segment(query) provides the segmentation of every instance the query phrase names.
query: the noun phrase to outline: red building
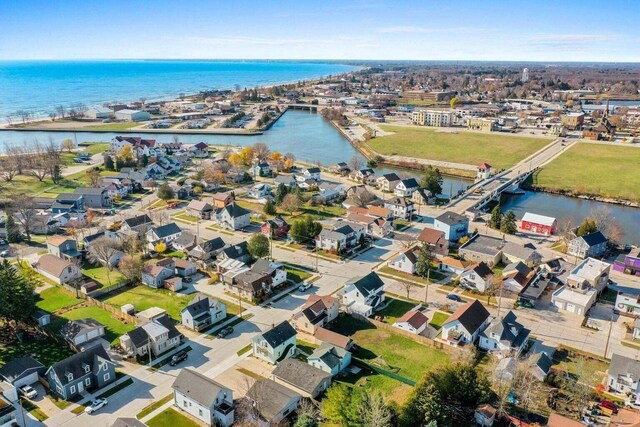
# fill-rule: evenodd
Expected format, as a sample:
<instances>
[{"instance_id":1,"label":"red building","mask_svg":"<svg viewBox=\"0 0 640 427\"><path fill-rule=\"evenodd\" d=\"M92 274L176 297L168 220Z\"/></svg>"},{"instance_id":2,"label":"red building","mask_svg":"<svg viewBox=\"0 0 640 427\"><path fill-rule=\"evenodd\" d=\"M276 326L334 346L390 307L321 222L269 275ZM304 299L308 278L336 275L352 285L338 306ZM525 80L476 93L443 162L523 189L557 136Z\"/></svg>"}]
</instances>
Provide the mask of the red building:
<instances>
[{"instance_id":1,"label":"red building","mask_svg":"<svg viewBox=\"0 0 640 427\"><path fill-rule=\"evenodd\" d=\"M523 217L521 223L520 227L522 231L524 231L536 234L547 235L551 235L555 233L557 225L557 221L555 218L526 212Z\"/></svg>"},{"instance_id":2,"label":"red building","mask_svg":"<svg viewBox=\"0 0 640 427\"><path fill-rule=\"evenodd\" d=\"M285 237L289 231L290 227L289 225L282 217L278 216L270 220L265 221L261 226L261 233L269 237L278 238Z\"/></svg>"}]
</instances>

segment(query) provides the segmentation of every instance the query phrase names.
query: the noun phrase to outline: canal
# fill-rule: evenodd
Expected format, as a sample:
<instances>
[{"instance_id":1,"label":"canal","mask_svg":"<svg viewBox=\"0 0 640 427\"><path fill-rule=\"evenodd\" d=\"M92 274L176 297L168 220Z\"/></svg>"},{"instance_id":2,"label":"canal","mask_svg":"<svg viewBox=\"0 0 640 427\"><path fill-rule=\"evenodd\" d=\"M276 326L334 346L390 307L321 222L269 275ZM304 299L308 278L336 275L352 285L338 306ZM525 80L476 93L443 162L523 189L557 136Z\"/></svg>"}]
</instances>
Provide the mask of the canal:
<instances>
[{"instance_id":1,"label":"canal","mask_svg":"<svg viewBox=\"0 0 640 427\"><path fill-rule=\"evenodd\" d=\"M278 120L271 129L259 136L177 134L181 143L196 143L202 141L211 144L244 146L262 142L268 145L271 150L294 154L298 160L311 163L319 162L325 166L342 161L347 162L355 155L360 155L341 134L318 114L301 111L289 111ZM594 209L608 209L624 231L624 242L632 244L640 244L640 209L569 197L528 191L523 195L509 197L503 201L503 210L513 210L519 219L527 211L555 217L560 221L567 217L572 217L575 223L579 223ZM28 144L36 140L46 142L51 137L58 142L69 137L77 142L108 142L119 133L52 132L40 131L33 132L1 131L0 136L0 146L7 143L16 144ZM470 180L452 177L445 177L442 191L446 194L454 193L472 184ZM164 142L172 142L173 134L159 133L161 134L144 133L144 137ZM396 171L406 176L418 176L417 171L388 168L380 168L375 172L380 173Z\"/></svg>"}]
</instances>

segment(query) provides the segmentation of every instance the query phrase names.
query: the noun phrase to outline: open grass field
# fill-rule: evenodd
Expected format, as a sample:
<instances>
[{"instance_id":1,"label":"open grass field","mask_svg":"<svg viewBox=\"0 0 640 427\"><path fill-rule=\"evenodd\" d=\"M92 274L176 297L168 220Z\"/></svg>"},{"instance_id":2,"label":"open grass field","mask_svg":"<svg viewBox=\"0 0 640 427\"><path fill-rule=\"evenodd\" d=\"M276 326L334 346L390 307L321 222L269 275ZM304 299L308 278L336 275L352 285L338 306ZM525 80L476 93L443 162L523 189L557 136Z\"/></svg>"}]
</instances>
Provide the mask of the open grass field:
<instances>
[{"instance_id":1,"label":"open grass field","mask_svg":"<svg viewBox=\"0 0 640 427\"><path fill-rule=\"evenodd\" d=\"M163 289L156 290L143 285L141 285L117 294L103 301L104 302L118 308L129 303L134 305L136 311L142 311L152 307L159 307L166 310L171 317L176 320L180 320L180 312L189 302L194 296L185 296Z\"/></svg>"},{"instance_id":2,"label":"open grass field","mask_svg":"<svg viewBox=\"0 0 640 427\"><path fill-rule=\"evenodd\" d=\"M386 323L393 324L397 319L401 317L410 310L416 306L416 304L398 299L388 298L385 300L386 307L382 309L375 312L375 314L379 315L384 317Z\"/></svg>"},{"instance_id":3,"label":"open grass field","mask_svg":"<svg viewBox=\"0 0 640 427\"><path fill-rule=\"evenodd\" d=\"M83 301L82 299L74 297L76 296L61 287L53 287L46 289L37 295L37 300L36 305L38 309L52 313L60 309L73 306Z\"/></svg>"},{"instance_id":4,"label":"open grass field","mask_svg":"<svg viewBox=\"0 0 640 427\"><path fill-rule=\"evenodd\" d=\"M414 388L397 380L381 374L371 371L363 371L356 375L350 374L345 376L337 377L334 381L345 383L353 386L370 390L374 390L381 393L384 397L386 402L392 401L400 405L404 403L413 389Z\"/></svg>"},{"instance_id":5,"label":"open grass field","mask_svg":"<svg viewBox=\"0 0 640 427\"><path fill-rule=\"evenodd\" d=\"M98 266L87 263L83 265L81 270L84 275L90 278L104 287L114 286L119 284L126 279L121 273L114 269L110 271L104 266L100 265Z\"/></svg>"},{"instance_id":6,"label":"open grass field","mask_svg":"<svg viewBox=\"0 0 640 427\"><path fill-rule=\"evenodd\" d=\"M583 194L634 201L640 201L640 175L637 171L637 167L640 163L640 148L582 143L577 143L547 165L530 179L531 186L554 191L561 191L573 194Z\"/></svg>"},{"instance_id":7,"label":"open grass field","mask_svg":"<svg viewBox=\"0 0 640 427\"><path fill-rule=\"evenodd\" d=\"M99 124L99 125L83 127L82 130L99 130L114 131L125 130L140 126L143 124L136 122L125 122L123 123L115 123Z\"/></svg>"},{"instance_id":8,"label":"open grass field","mask_svg":"<svg viewBox=\"0 0 640 427\"><path fill-rule=\"evenodd\" d=\"M397 374L414 381L418 381L425 372L444 366L448 363L449 357L445 352L434 348L425 346L392 331L377 329L372 325L355 319L349 316L343 315L337 318L330 329L351 337L358 346L354 356L370 363L378 364L388 370L394 370Z\"/></svg>"},{"instance_id":9,"label":"open grass field","mask_svg":"<svg viewBox=\"0 0 640 427\"><path fill-rule=\"evenodd\" d=\"M72 355L73 353L66 345L58 343L43 335L36 337L29 337L19 344L5 345L0 346L0 366L17 357L25 355L33 355L39 361L47 367L63 359Z\"/></svg>"},{"instance_id":10,"label":"open grass field","mask_svg":"<svg viewBox=\"0 0 640 427\"><path fill-rule=\"evenodd\" d=\"M85 146L84 144L82 147L82 151L92 155L96 154L101 153L109 149L110 145L109 143L103 142L95 142L93 143L89 143L89 144Z\"/></svg>"},{"instance_id":11,"label":"open grass field","mask_svg":"<svg viewBox=\"0 0 640 427\"><path fill-rule=\"evenodd\" d=\"M145 423L150 427L174 427L178 426L183 427L200 427L200 424L193 421L172 408L168 408L153 418Z\"/></svg>"},{"instance_id":12,"label":"open grass field","mask_svg":"<svg viewBox=\"0 0 640 427\"><path fill-rule=\"evenodd\" d=\"M456 133L440 132L430 128L420 127L406 127L380 126L384 130L395 134L374 138L367 143L376 151L383 155L395 155L475 165L485 162L491 164L494 168L501 169L512 166L550 143L549 139L514 136L503 134L460 131Z\"/></svg>"},{"instance_id":13,"label":"open grass field","mask_svg":"<svg viewBox=\"0 0 640 427\"><path fill-rule=\"evenodd\" d=\"M52 320L51 328L57 332L67 320L76 320L86 318L91 318L96 320L105 326L105 339L112 343L116 343L121 335L132 330L136 327L134 324L126 324L115 318L113 314L97 306L91 306L87 307L82 307L71 310L64 313L58 318Z\"/></svg>"}]
</instances>

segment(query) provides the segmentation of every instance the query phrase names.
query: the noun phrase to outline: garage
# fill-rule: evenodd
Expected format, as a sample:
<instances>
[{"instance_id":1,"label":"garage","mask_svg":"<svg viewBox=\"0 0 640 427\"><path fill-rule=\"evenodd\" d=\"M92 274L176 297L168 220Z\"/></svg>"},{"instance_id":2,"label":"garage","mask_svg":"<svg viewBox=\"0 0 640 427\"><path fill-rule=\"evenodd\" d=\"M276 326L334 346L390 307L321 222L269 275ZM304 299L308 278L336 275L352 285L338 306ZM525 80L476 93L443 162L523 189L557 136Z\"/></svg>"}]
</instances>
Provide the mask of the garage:
<instances>
[{"instance_id":1,"label":"garage","mask_svg":"<svg viewBox=\"0 0 640 427\"><path fill-rule=\"evenodd\" d=\"M564 309L564 303L560 301L554 301L554 305L558 308L560 309Z\"/></svg>"},{"instance_id":2,"label":"garage","mask_svg":"<svg viewBox=\"0 0 640 427\"><path fill-rule=\"evenodd\" d=\"M576 308L575 304L571 303L567 303L566 307L566 311L567 311L571 312L576 313Z\"/></svg>"},{"instance_id":3,"label":"garage","mask_svg":"<svg viewBox=\"0 0 640 427\"><path fill-rule=\"evenodd\" d=\"M45 368L40 362L29 356L23 356L10 361L1 368L0 369L0 376L6 381L18 388L22 387L24 385L29 385L38 382L39 376L40 375L44 374Z\"/></svg>"}]
</instances>

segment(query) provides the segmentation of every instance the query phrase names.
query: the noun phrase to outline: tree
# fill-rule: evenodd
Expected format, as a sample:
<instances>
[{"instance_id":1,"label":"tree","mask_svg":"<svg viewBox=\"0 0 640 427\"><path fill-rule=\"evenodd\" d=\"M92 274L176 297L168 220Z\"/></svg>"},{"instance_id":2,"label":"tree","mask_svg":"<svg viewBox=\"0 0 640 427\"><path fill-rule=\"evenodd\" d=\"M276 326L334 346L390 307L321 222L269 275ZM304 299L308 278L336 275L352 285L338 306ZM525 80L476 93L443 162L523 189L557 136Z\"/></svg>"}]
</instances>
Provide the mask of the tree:
<instances>
[{"instance_id":1,"label":"tree","mask_svg":"<svg viewBox=\"0 0 640 427\"><path fill-rule=\"evenodd\" d=\"M228 161L232 166L237 167L241 166L243 164L243 160L240 154L236 153L234 153L229 156Z\"/></svg>"},{"instance_id":2,"label":"tree","mask_svg":"<svg viewBox=\"0 0 640 427\"><path fill-rule=\"evenodd\" d=\"M276 189L275 200L276 205L281 205L285 196L289 193L289 187L283 183L280 183Z\"/></svg>"},{"instance_id":3,"label":"tree","mask_svg":"<svg viewBox=\"0 0 640 427\"><path fill-rule=\"evenodd\" d=\"M110 274L113 267L112 260L121 250L121 245L119 241L115 239L103 236L92 242L88 250L88 257L91 262L98 265L102 264L106 266L106 272L109 285L111 285Z\"/></svg>"},{"instance_id":4,"label":"tree","mask_svg":"<svg viewBox=\"0 0 640 427\"><path fill-rule=\"evenodd\" d=\"M308 414L301 414L297 419L294 425L294 427L318 427L318 423L317 420L310 415Z\"/></svg>"},{"instance_id":5,"label":"tree","mask_svg":"<svg viewBox=\"0 0 640 427\"><path fill-rule=\"evenodd\" d=\"M277 213L277 209L275 205L271 200L267 200L265 204L264 203L263 212L267 215L274 215Z\"/></svg>"},{"instance_id":6,"label":"tree","mask_svg":"<svg viewBox=\"0 0 640 427\"><path fill-rule=\"evenodd\" d=\"M239 154L243 164L247 166L251 164L255 156L254 149L253 147L249 146L248 147L244 147Z\"/></svg>"},{"instance_id":7,"label":"tree","mask_svg":"<svg viewBox=\"0 0 640 427\"><path fill-rule=\"evenodd\" d=\"M146 154L142 154L139 159L139 163L142 167L146 167L148 165L149 161L149 159L147 155Z\"/></svg>"},{"instance_id":8,"label":"tree","mask_svg":"<svg viewBox=\"0 0 640 427\"><path fill-rule=\"evenodd\" d=\"M155 245L155 251L159 253L163 253L167 250L167 246L162 240Z\"/></svg>"},{"instance_id":9,"label":"tree","mask_svg":"<svg viewBox=\"0 0 640 427\"><path fill-rule=\"evenodd\" d=\"M443 179L440 170L429 165L424 168L424 173L423 178L421 182L421 186L425 188L429 191L434 195L442 194L442 187Z\"/></svg>"},{"instance_id":10,"label":"tree","mask_svg":"<svg viewBox=\"0 0 640 427\"><path fill-rule=\"evenodd\" d=\"M597 227L595 220L589 218L585 218L582 224L577 228L576 235L579 237L581 237L596 231L598 230Z\"/></svg>"},{"instance_id":11,"label":"tree","mask_svg":"<svg viewBox=\"0 0 640 427\"><path fill-rule=\"evenodd\" d=\"M440 393L433 384L422 379L415 387L406 404L401 415L401 424L405 426L427 427L435 422L438 427L444 427L450 425L450 419L444 407L444 403Z\"/></svg>"},{"instance_id":12,"label":"tree","mask_svg":"<svg viewBox=\"0 0 640 427\"><path fill-rule=\"evenodd\" d=\"M120 150L117 154L117 158L121 160L125 165L127 164L131 164L134 162L135 158L133 151L133 147L129 144L125 144Z\"/></svg>"},{"instance_id":13,"label":"tree","mask_svg":"<svg viewBox=\"0 0 640 427\"><path fill-rule=\"evenodd\" d=\"M70 139L64 139L61 143L61 149L64 150L65 150L70 153L75 147L75 143Z\"/></svg>"},{"instance_id":14,"label":"tree","mask_svg":"<svg viewBox=\"0 0 640 427\"><path fill-rule=\"evenodd\" d=\"M28 241L31 240L31 230L34 218L36 217L37 213L30 198L25 195L20 195L13 201L13 208L16 215L15 216L16 221L20 224L23 231Z\"/></svg>"},{"instance_id":15,"label":"tree","mask_svg":"<svg viewBox=\"0 0 640 427\"><path fill-rule=\"evenodd\" d=\"M144 268L144 260L140 256L134 255L128 255L123 257L120 261L118 265L118 269L123 276L128 280L129 284L135 284L141 281L142 272Z\"/></svg>"},{"instance_id":16,"label":"tree","mask_svg":"<svg viewBox=\"0 0 640 427\"><path fill-rule=\"evenodd\" d=\"M501 222L502 218L502 213L501 208L499 204L498 204L492 209L491 214L491 216L489 224L490 227L494 229L500 229Z\"/></svg>"},{"instance_id":17,"label":"tree","mask_svg":"<svg viewBox=\"0 0 640 427\"><path fill-rule=\"evenodd\" d=\"M310 242L319 234L322 229L322 225L318 222L314 221L311 216L306 216L292 222L290 231L290 235L292 239L298 243Z\"/></svg>"},{"instance_id":18,"label":"tree","mask_svg":"<svg viewBox=\"0 0 640 427\"><path fill-rule=\"evenodd\" d=\"M354 155L350 160L348 164L349 168L353 171L356 171L361 169L363 164L362 159L359 155Z\"/></svg>"},{"instance_id":19,"label":"tree","mask_svg":"<svg viewBox=\"0 0 640 427\"><path fill-rule=\"evenodd\" d=\"M269 255L269 239L261 233L256 233L251 236L248 242L248 250L251 255L255 258L261 258L265 257Z\"/></svg>"},{"instance_id":20,"label":"tree","mask_svg":"<svg viewBox=\"0 0 640 427\"><path fill-rule=\"evenodd\" d=\"M88 183L90 187L98 188L101 179L101 175L99 170L97 168L93 168L88 170L85 174L87 183Z\"/></svg>"},{"instance_id":21,"label":"tree","mask_svg":"<svg viewBox=\"0 0 640 427\"><path fill-rule=\"evenodd\" d=\"M255 158L259 161L264 161L269 158L270 154L271 154L270 150L266 144L259 142L254 144L253 149Z\"/></svg>"},{"instance_id":22,"label":"tree","mask_svg":"<svg viewBox=\"0 0 640 427\"><path fill-rule=\"evenodd\" d=\"M516 233L517 229L516 221L516 217L512 210L506 213L507 214L502 217L500 227L500 231L506 234L512 235Z\"/></svg>"},{"instance_id":23,"label":"tree","mask_svg":"<svg viewBox=\"0 0 640 427\"><path fill-rule=\"evenodd\" d=\"M459 99L457 97L453 97L450 101L450 107L453 109L455 109L457 106L459 102Z\"/></svg>"},{"instance_id":24,"label":"tree","mask_svg":"<svg viewBox=\"0 0 640 427\"><path fill-rule=\"evenodd\" d=\"M107 155L105 155L104 158L104 165L107 170L114 171L115 169L114 161L113 160L111 156Z\"/></svg>"},{"instance_id":25,"label":"tree","mask_svg":"<svg viewBox=\"0 0 640 427\"><path fill-rule=\"evenodd\" d=\"M390 407L385 404L383 396L379 391L365 389L362 394L359 406L359 412L361 415L361 427L394 427L394 414Z\"/></svg>"},{"instance_id":26,"label":"tree","mask_svg":"<svg viewBox=\"0 0 640 427\"><path fill-rule=\"evenodd\" d=\"M416 264L416 275L425 278L429 276L429 272L432 268L432 264L434 257L428 245L424 244L420 247L419 251Z\"/></svg>"},{"instance_id":27,"label":"tree","mask_svg":"<svg viewBox=\"0 0 640 427\"><path fill-rule=\"evenodd\" d=\"M21 239L21 235L19 227L16 223L13 214L9 211L6 216L6 220L5 227L7 241L10 243L18 243Z\"/></svg>"},{"instance_id":28,"label":"tree","mask_svg":"<svg viewBox=\"0 0 640 427\"><path fill-rule=\"evenodd\" d=\"M334 425L345 427L352 427L360 426L361 419L356 402L355 392L349 387L344 384L335 383L327 391L326 396L322 401L321 411L323 419Z\"/></svg>"},{"instance_id":29,"label":"tree","mask_svg":"<svg viewBox=\"0 0 640 427\"><path fill-rule=\"evenodd\" d=\"M0 265L0 318L7 323L19 323L27 321L35 309L35 304L34 289L31 283L23 276L18 271L6 258Z\"/></svg>"},{"instance_id":30,"label":"tree","mask_svg":"<svg viewBox=\"0 0 640 427\"><path fill-rule=\"evenodd\" d=\"M174 198L175 197L175 193L168 183L164 182L166 183L161 184L157 191L157 196L162 200L169 200Z\"/></svg>"},{"instance_id":31,"label":"tree","mask_svg":"<svg viewBox=\"0 0 640 427\"><path fill-rule=\"evenodd\" d=\"M281 204L281 208L286 211L291 215L291 214L299 209L301 204L300 199L297 194L289 193L283 199Z\"/></svg>"}]
</instances>

